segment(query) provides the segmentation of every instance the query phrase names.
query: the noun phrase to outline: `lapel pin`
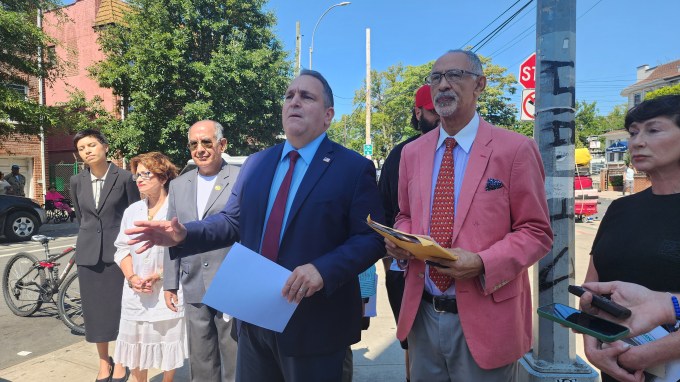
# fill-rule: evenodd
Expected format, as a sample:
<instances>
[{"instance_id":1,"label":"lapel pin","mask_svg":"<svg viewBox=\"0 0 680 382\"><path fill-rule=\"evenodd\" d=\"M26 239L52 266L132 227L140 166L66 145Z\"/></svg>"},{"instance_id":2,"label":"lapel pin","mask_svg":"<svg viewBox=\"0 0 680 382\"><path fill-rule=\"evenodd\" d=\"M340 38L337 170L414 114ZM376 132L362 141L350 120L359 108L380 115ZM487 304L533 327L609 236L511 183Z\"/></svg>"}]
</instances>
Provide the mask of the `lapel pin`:
<instances>
[{"instance_id":1,"label":"lapel pin","mask_svg":"<svg viewBox=\"0 0 680 382\"><path fill-rule=\"evenodd\" d=\"M222 188L222 186L220 185L216 185L214 188L215 190L220 191Z\"/></svg>"},{"instance_id":2,"label":"lapel pin","mask_svg":"<svg viewBox=\"0 0 680 382\"><path fill-rule=\"evenodd\" d=\"M330 161L330 158L328 157L324 157L323 161L327 163L331 162Z\"/></svg>"}]
</instances>

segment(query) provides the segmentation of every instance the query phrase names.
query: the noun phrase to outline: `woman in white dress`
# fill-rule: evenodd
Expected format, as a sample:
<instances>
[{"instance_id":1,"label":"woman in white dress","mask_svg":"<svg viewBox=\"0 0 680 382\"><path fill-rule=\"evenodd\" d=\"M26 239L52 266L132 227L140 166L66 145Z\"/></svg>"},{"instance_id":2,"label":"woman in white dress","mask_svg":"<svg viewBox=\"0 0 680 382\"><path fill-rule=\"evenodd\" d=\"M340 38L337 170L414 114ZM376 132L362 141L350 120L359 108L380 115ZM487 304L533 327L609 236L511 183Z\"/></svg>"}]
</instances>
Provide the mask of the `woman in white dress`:
<instances>
[{"instance_id":1,"label":"woman in white dress","mask_svg":"<svg viewBox=\"0 0 680 382\"><path fill-rule=\"evenodd\" d=\"M175 369L181 367L188 355L181 288L178 292L180 310L174 312L166 307L161 283L165 248L155 246L138 255L136 252L142 244L132 245L127 244L131 237L125 234L125 230L134 226L133 222L141 220L165 220L167 212L167 193L169 182L177 176L177 169L164 154L152 152L134 157L130 164L133 175L143 199L131 205L126 209L121 223L120 232L115 243L117 249L114 258L122 270L127 281L123 292L121 318L119 333L116 343L115 359L131 369L135 382L146 382L148 369L154 368L163 370L163 382L170 382L174 379Z\"/></svg>"}]
</instances>

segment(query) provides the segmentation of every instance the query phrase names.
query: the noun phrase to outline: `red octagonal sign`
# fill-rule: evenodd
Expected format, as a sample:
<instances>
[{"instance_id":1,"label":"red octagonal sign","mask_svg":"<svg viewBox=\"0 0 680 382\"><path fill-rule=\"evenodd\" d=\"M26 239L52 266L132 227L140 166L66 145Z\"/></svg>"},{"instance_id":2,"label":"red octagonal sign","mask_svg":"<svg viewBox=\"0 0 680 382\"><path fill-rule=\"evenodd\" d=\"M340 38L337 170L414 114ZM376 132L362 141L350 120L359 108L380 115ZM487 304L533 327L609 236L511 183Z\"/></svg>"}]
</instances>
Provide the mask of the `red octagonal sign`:
<instances>
[{"instance_id":1,"label":"red octagonal sign","mask_svg":"<svg viewBox=\"0 0 680 382\"><path fill-rule=\"evenodd\" d=\"M536 53L534 53L526 59L520 66L519 81L521 85L528 89L535 89L535 77L536 57Z\"/></svg>"}]
</instances>

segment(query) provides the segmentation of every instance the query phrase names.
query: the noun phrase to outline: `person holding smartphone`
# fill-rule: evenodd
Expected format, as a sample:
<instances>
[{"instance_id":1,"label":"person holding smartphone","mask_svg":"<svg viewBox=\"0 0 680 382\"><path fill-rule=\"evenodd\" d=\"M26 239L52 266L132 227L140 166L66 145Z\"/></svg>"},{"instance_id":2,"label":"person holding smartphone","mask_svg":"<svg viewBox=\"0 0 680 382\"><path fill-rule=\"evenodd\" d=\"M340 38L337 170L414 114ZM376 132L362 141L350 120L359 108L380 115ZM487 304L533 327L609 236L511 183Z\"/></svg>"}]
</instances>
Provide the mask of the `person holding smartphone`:
<instances>
[{"instance_id":1,"label":"person holding smartphone","mask_svg":"<svg viewBox=\"0 0 680 382\"><path fill-rule=\"evenodd\" d=\"M624 281L638 284L652 290L669 291L680 290L680 235L680 176L680 95L669 95L645 101L628 111L625 120L625 127L630 134L629 147L633 166L639 171L645 172L651 181L651 188L612 202L601 223L592 246L590 264L585 278L586 282L609 281ZM642 370L680 358L680 333L672 333L662 339L628 349L621 343L615 343L610 347L589 336L584 336L585 353L588 360L602 371L602 381L637 381L644 377Z\"/></svg>"},{"instance_id":2,"label":"person holding smartphone","mask_svg":"<svg viewBox=\"0 0 680 382\"><path fill-rule=\"evenodd\" d=\"M581 296L580 301L581 308L586 312L624 325L631 330L630 336L634 336L648 332L658 326L665 325L676 325L679 320L672 297L679 298L680 294L673 294L666 292L653 291L641 285L618 281L612 282L592 282L583 284L588 291ZM604 295L610 295L612 301L631 310L632 314L628 318L618 319L597 308L592 305L593 293Z\"/></svg>"}]
</instances>

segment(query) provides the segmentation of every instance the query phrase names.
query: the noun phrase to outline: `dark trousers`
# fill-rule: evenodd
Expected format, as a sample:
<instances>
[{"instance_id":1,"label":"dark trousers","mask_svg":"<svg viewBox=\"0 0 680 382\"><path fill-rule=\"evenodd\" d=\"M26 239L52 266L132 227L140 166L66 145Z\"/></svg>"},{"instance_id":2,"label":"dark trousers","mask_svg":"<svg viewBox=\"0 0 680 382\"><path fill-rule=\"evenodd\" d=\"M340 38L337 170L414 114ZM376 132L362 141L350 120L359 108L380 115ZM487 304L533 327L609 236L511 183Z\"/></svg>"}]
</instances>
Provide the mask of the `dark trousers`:
<instances>
[{"instance_id":1,"label":"dark trousers","mask_svg":"<svg viewBox=\"0 0 680 382\"><path fill-rule=\"evenodd\" d=\"M308 356L289 356L283 355L278 345L275 332L242 322L239 332L236 382L341 382L343 363L347 348L340 349L334 353Z\"/></svg>"}]
</instances>

